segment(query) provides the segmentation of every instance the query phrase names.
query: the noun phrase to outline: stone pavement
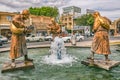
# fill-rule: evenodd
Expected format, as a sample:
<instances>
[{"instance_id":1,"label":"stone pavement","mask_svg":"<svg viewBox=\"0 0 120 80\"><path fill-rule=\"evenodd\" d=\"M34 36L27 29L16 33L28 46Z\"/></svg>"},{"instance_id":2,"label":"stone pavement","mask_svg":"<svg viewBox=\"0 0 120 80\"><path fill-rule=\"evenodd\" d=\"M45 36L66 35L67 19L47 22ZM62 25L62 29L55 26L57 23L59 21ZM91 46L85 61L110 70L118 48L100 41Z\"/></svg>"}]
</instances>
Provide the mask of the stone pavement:
<instances>
[{"instance_id":1,"label":"stone pavement","mask_svg":"<svg viewBox=\"0 0 120 80\"><path fill-rule=\"evenodd\" d=\"M71 43L65 43L65 46L68 47L91 47L92 41L80 41L82 42L77 42L77 45L76 46L72 46ZM50 46L50 44L46 44L44 45L32 45L28 46L27 45L28 49L35 48L49 48ZM115 45L120 44L120 40L110 40L110 45ZM9 47L5 48L7 47L2 47L1 49L0 47L0 52L5 52L10 50L10 48Z\"/></svg>"}]
</instances>

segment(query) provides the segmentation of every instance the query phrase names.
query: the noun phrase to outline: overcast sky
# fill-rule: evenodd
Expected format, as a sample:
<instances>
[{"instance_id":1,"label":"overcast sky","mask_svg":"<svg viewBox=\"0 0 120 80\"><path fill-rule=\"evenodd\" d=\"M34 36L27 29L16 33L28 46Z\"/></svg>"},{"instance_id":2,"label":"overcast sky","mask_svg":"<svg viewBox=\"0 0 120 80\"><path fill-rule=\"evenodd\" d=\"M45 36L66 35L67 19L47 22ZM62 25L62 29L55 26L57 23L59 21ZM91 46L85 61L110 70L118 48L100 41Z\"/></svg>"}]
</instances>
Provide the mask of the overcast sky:
<instances>
[{"instance_id":1,"label":"overcast sky","mask_svg":"<svg viewBox=\"0 0 120 80\"><path fill-rule=\"evenodd\" d=\"M62 13L62 9L63 7L72 6L76 6L81 8L82 14L84 14L86 9L90 9L98 11L102 14L101 15L105 16L112 20L112 21L116 19L120 18L120 0L0 0L0 11L9 12L18 12L16 11L22 12L20 11L26 8L33 7L49 6L57 6L59 8L60 12L61 13Z\"/></svg>"}]
</instances>

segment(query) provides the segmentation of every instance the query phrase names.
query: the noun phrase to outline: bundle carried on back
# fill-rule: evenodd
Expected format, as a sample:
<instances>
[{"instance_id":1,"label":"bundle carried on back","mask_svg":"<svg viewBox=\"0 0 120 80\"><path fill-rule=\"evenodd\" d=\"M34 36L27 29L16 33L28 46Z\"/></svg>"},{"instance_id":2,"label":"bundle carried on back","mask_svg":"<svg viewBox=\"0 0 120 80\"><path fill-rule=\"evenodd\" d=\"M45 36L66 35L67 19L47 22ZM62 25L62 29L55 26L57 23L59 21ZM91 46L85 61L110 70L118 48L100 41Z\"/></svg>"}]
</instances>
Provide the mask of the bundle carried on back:
<instances>
[{"instance_id":1,"label":"bundle carried on back","mask_svg":"<svg viewBox=\"0 0 120 80\"><path fill-rule=\"evenodd\" d=\"M110 26L111 22L108 18L100 16L99 18L100 24L101 26L108 30L110 29Z\"/></svg>"}]
</instances>

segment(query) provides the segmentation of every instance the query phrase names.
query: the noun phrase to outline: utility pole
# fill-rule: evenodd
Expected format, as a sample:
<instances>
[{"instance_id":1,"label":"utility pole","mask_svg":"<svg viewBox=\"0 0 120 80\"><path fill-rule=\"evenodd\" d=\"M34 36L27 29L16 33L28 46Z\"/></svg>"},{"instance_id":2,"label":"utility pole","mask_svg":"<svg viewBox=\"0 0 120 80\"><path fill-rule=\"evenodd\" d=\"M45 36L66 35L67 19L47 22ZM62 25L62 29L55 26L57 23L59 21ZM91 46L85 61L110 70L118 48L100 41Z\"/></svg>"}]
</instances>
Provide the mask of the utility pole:
<instances>
[{"instance_id":1,"label":"utility pole","mask_svg":"<svg viewBox=\"0 0 120 80\"><path fill-rule=\"evenodd\" d=\"M75 17L74 8L72 11L72 24L73 22L72 30L72 34L73 36L74 24L74 15Z\"/></svg>"},{"instance_id":2,"label":"utility pole","mask_svg":"<svg viewBox=\"0 0 120 80\"><path fill-rule=\"evenodd\" d=\"M74 15L72 15L72 24L73 22L72 31L72 35L73 35L74 23Z\"/></svg>"}]
</instances>

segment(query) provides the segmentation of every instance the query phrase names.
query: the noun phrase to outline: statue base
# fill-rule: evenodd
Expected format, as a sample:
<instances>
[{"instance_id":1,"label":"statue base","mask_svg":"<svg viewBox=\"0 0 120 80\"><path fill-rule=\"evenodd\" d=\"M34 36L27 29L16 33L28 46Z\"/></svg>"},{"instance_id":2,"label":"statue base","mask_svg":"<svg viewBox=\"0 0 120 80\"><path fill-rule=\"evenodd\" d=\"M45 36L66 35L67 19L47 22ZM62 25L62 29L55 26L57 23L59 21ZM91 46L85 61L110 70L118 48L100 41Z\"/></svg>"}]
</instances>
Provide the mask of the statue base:
<instances>
[{"instance_id":1,"label":"statue base","mask_svg":"<svg viewBox=\"0 0 120 80\"><path fill-rule=\"evenodd\" d=\"M3 65L1 72L3 73L4 72L8 72L17 70L21 70L30 68L34 68L34 65L32 61L26 61L20 60L16 60L15 62L16 66L14 67L11 66L11 62L5 62Z\"/></svg>"},{"instance_id":2,"label":"statue base","mask_svg":"<svg viewBox=\"0 0 120 80\"><path fill-rule=\"evenodd\" d=\"M120 61L112 61L114 60L110 61L100 60L94 59L96 60L92 61L89 59L87 60L81 61L81 64L83 64L88 66L92 66L100 68L107 70L109 70L113 67L118 66L120 63Z\"/></svg>"},{"instance_id":3,"label":"statue base","mask_svg":"<svg viewBox=\"0 0 120 80\"><path fill-rule=\"evenodd\" d=\"M116 51L120 52L120 49L116 49Z\"/></svg>"}]
</instances>

